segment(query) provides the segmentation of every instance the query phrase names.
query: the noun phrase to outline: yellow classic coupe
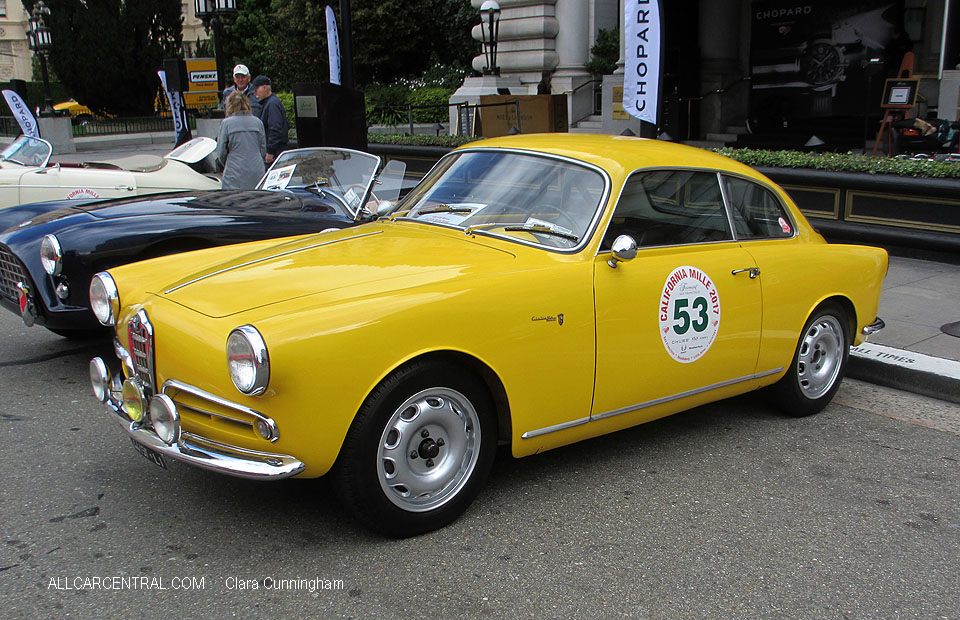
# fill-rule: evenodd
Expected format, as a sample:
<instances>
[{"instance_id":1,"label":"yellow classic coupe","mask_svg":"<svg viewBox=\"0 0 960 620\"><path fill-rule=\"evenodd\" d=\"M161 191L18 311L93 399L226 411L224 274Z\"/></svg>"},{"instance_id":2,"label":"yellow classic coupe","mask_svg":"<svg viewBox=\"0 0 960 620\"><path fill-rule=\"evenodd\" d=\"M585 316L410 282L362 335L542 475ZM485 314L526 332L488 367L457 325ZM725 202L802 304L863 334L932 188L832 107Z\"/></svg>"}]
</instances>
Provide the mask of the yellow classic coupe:
<instances>
[{"instance_id":1,"label":"yellow classic coupe","mask_svg":"<svg viewBox=\"0 0 960 620\"><path fill-rule=\"evenodd\" d=\"M840 385L850 348L884 325L876 314L888 257L881 248L828 244L813 230L787 194L758 172L719 155L677 144L620 136L541 134L480 141L446 155L417 187L379 220L360 227L193 252L111 269L94 277L89 296L101 323L115 328L119 369L97 357L90 364L93 392L146 458L163 467L174 461L251 479L330 476L344 506L368 527L389 536L411 536L448 524L467 508L488 476L497 446L507 444L518 458L618 430L762 387L788 415L808 415L824 409ZM371 186L343 199L376 205ZM318 177L333 178L335 167Z\"/></svg>"}]
</instances>

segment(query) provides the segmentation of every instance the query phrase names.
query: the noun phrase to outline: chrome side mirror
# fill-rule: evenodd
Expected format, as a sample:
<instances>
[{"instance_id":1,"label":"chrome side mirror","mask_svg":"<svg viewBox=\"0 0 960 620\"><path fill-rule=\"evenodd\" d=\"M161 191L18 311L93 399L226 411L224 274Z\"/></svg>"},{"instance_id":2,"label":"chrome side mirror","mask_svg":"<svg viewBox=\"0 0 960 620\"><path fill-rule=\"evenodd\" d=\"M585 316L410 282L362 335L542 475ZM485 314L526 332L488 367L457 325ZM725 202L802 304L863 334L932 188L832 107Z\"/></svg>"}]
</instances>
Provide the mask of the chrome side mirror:
<instances>
[{"instance_id":1,"label":"chrome side mirror","mask_svg":"<svg viewBox=\"0 0 960 620\"><path fill-rule=\"evenodd\" d=\"M614 241L611 248L611 258L607 261L611 268L617 268L618 263L628 261L634 259L637 254L637 243L634 238L628 235L620 235Z\"/></svg>"}]
</instances>

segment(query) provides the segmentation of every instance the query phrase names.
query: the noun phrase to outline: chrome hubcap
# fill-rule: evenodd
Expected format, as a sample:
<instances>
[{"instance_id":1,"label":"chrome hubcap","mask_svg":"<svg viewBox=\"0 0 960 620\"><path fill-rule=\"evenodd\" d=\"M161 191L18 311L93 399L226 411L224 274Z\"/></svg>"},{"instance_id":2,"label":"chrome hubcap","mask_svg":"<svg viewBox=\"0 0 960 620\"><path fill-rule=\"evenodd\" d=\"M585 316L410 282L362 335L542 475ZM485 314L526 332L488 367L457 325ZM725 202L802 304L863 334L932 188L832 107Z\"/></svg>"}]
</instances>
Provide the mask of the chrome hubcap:
<instances>
[{"instance_id":1,"label":"chrome hubcap","mask_svg":"<svg viewBox=\"0 0 960 620\"><path fill-rule=\"evenodd\" d=\"M406 511L423 512L437 508L456 496L470 478L478 460L480 441L480 428L478 415L471 402L462 394L452 389L436 387L422 391L410 397L399 406L387 423L381 437L377 457L379 482L383 491L392 503Z\"/></svg>"},{"instance_id":2,"label":"chrome hubcap","mask_svg":"<svg viewBox=\"0 0 960 620\"><path fill-rule=\"evenodd\" d=\"M824 315L809 326L801 341L796 369L799 383L803 394L810 399L817 399L829 391L838 377L844 352L844 334L839 322L834 316Z\"/></svg>"}]
</instances>

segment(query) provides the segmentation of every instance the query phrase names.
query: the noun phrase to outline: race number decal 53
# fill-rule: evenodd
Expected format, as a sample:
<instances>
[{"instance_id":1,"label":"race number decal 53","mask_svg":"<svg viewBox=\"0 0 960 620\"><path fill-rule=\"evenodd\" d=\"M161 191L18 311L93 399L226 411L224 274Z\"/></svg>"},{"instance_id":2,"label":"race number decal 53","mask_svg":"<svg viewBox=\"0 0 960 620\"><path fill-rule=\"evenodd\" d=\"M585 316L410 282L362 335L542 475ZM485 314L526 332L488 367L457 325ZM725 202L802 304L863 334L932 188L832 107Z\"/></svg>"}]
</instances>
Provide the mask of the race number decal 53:
<instances>
[{"instance_id":1,"label":"race number decal 53","mask_svg":"<svg viewBox=\"0 0 960 620\"><path fill-rule=\"evenodd\" d=\"M678 362L689 363L697 360L707 352L715 340L720 325L721 311L719 295L712 281L703 271L691 266L681 266L671 272L664 283L659 308L659 322L661 338L668 354Z\"/></svg>"}]
</instances>

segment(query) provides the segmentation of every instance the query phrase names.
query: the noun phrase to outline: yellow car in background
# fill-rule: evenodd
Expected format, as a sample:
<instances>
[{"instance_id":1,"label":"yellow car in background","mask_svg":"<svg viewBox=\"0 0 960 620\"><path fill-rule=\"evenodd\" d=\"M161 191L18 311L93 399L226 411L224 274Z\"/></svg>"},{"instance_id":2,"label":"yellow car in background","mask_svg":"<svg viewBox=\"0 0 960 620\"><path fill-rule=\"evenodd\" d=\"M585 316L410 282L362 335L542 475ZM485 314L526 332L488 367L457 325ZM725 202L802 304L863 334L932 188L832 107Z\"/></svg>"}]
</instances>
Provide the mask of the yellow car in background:
<instances>
[{"instance_id":1,"label":"yellow car in background","mask_svg":"<svg viewBox=\"0 0 960 620\"><path fill-rule=\"evenodd\" d=\"M749 167L700 149L631 137L541 133L480 141L449 153L384 219L355 228L193 252L110 269L92 279L91 307L102 324L115 327L117 362L94 358L89 367L94 393L146 458L163 467L179 462L250 479L330 476L344 506L364 524L388 536L410 536L445 525L467 509L490 471L498 444L508 444L515 457L533 455L762 387L788 415L809 415L827 406L842 380L850 346L883 326L876 314L888 257L882 248L826 244L782 189ZM368 186L341 198L350 204L379 204ZM295 165L281 174L301 175Z\"/></svg>"},{"instance_id":2,"label":"yellow car in background","mask_svg":"<svg viewBox=\"0 0 960 620\"><path fill-rule=\"evenodd\" d=\"M60 113L67 112L72 117L79 117L81 118L94 117L95 115L88 107L73 100L64 102L53 105L54 111Z\"/></svg>"}]
</instances>

